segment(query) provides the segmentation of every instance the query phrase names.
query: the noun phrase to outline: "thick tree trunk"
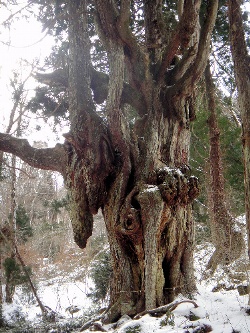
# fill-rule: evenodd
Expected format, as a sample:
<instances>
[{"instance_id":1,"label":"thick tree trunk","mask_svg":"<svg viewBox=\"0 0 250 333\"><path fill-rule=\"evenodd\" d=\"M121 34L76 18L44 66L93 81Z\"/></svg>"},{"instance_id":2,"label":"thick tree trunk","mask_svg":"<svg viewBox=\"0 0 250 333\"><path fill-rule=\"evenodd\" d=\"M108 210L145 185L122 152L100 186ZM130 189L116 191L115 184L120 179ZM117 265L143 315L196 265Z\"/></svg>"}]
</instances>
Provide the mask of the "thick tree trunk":
<instances>
[{"instance_id":1,"label":"thick tree trunk","mask_svg":"<svg viewBox=\"0 0 250 333\"><path fill-rule=\"evenodd\" d=\"M220 132L217 120L215 88L213 81L210 65L208 62L205 72L205 77L207 100L209 115L208 121L209 129L210 151L209 171L210 177L209 197L210 213L210 223L212 235L212 240L216 249L208 263L207 268L213 273L218 264L229 264L240 256L244 247L244 242L242 234L235 229L235 220L230 213L225 192L225 180L223 174L222 155L220 145Z\"/></svg>"},{"instance_id":2,"label":"thick tree trunk","mask_svg":"<svg viewBox=\"0 0 250 333\"><path fill-rule=\"evenodd\" d=\"M138 146L131 147L129 152L131 168L128 177L124 177L124 172L120 173L112 184L105 204L103 208L111 250L113 266L113 272L111 294L111 308L107 320L114 320L125 313L133 315L141 311L165 304L173 300L178 293L189 294L196 290L193 273L193 235L194 229L191 208L191 203L198 193L197 179L190 177L187 166L189 141L189 131L187 126L183 126L183 122L189 123L189 119L178 120L160 119L157 124L156 119L149 119L145 122L144 137L140 137L138 144L142 152L138 156ZM166 141L162 140L163 131ZM161 162L164 158L168 163ZM155 121L155 126L151 127Z\"/></svg>"}]
</instances>

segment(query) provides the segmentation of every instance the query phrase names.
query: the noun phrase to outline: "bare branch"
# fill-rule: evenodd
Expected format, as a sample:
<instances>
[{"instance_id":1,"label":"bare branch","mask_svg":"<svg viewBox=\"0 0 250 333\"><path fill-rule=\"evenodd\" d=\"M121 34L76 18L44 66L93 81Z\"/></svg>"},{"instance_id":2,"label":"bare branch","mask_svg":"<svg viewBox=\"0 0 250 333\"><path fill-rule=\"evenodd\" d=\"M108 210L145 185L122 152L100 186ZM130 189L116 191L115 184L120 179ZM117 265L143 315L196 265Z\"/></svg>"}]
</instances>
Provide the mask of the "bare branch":
<instances>
[{"instance_id":1,"label":"bare branch","mask_svg":"<svg viewBox=\"0 0 250 333\"><path fill-rule=\"evenodd\" d=\"M0 23L1 25L5 25L18 14L20 13L27 8L31 6L31 2L28 3L28 4L23 7L22 7L15 12L9 15L9 17L1 23Z\"/></svg>"},{"instance_id":2,"label":"bare branch","mask_svg":"<svg viewBox=\"0 0 250 333\"><path fill-rule=\"evenodd\" d=\"M25 162L34 167L46 170L57 171L64 175L67 161L66 151L64 145L58 144L53 148L36 149L31 146L26 139L19 139L12 136L4 133L0 133L0 150L5 152L14 154L20 158Z\"/></svg>"},{"instance_id":3,"label":"bare branch","mask_svg":"<svg viewBox=\"0 0 250 333\"><path fill-rule=\"evenodd\" d=\"M37 177L33 176L27 172L22 169L15 166L16 167L14 167L10 165L5 161L3 161L3 164L9 168L10 169L14 169L19 171L25 175L30 179L34 179Z\"/></svg>"}]
</instances>

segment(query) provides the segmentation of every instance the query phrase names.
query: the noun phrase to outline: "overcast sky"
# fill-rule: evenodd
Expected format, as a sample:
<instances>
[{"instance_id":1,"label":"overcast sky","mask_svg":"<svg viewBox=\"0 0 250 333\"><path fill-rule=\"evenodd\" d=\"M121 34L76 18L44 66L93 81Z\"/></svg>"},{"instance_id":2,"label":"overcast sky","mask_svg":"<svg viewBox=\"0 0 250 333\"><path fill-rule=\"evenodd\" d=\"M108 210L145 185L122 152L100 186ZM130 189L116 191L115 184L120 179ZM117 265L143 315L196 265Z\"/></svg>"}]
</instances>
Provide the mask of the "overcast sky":
<instances>
[{"instance_id":1,"label":"overcast sky","mask_svg":"<svg viewBox=\"0 0 250 333\"><path fill-rule=\"evenodd\" d=\"M0 96L0 131L4 131L9 118L9 113L13 104L11 97L9 85L10 79L13 75L13 69L21 73L23 81L29 74L31 67L21 66L20 59L26 59L29 63L33 63L34 59L38 59L42 64L45 57L49 55L53 44L53 38L42 31L42 25L34 19L28 21L22 18L11 25L11 30L1 28L0 39L0 52L1 56L0 71L0 83L1 87ZM51 133L51 126L42 123L40 119L33 119L30 123L28 130L28 138L31 144L35 140L42 140L48 142L49 146L54 146L56 141L65 141L61 134L68 131L68 129L62 131L57 138L55 134ZM30 97L34 93L33 90L35 83L35 79L29 79L25 87L29 92ZM4 22L9 16L11 14L2 7L0 11L0 23ZM37 132L35 129L37 125L42 125L42 131Z\"/></svg>"}]
</instances>

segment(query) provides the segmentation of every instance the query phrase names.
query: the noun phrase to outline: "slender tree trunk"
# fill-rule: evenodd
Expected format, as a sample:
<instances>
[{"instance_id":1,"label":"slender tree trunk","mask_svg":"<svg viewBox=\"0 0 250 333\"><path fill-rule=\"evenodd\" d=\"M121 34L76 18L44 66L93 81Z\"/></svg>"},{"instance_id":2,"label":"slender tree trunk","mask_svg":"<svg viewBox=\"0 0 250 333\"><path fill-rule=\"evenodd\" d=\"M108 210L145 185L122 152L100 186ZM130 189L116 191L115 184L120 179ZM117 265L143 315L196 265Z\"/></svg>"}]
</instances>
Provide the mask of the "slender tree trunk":
<instances>
[{"instance_id":1,"label":"slender tree trunk","mask_svg":"<svg viewBox=\"0 0 250 333\"><path fill-rule=\"evenodd\" d=\"M2 253L3 245L1 240L0 243L0 326L1 328L4 324L3 311L3 299L4 301L3 294L3 280L2 263Z\"/></svg>"},{"instance_id":2,"label":"slender tree trunk","mask_svg":"<svg viewBox=\"0 0 250 333\"><path fill-rule=\"evenodd\" d=\"M229 210L228 204L225 192L225 180L223 174L223 170L222 157L220 145L220 131L218 126L216 106L215 86L214 85L210 65L208 62L205 72L205 77L207 100L209 115L208 121L209 129L210 151L209 165L210 169L210 182L209 193L210 215L210 223L212 234L212 239L216 249L208 263L207 268L213 273L218 264L228 264L239 257L244 247L244 242L242 234L235 231L235 221Z\"/></svg>"},{"instance_id":3,"label":"slender tree trunk","mask_svg":"<svg viewBox=\"0 0 250 333\"><path fill-rule=\"evenodd\" d=\"M3 279L2 264L2 244L0 241L0 304L4 303L3 302Z\"/></svg>"},{"instance_id":4,"label":"slender tree trunk","mask_svg":"<svg viewBox=\"0 0 250 333\"><path fill-rule=\"evenodd\" d=\"M14 244L16 240L16 187L16 156L12 154L11 161L11 185L10 202L9 223L9 228L10 232L9 236L10 238L10 244ZM15 292L15 284L13 281L12 274L10 274L9 278L6 279L6 284L5 288L6 296L6 302L8 303L12 303L14 294ZM10 257L13 259L15 258L15 251L11 245L10 251L11 251Z\"/></svg>"},{"instance_id":5,"label":"slender tree trunk","mask_svg":"<svg viewBox=\"0 0 250 333\"><path fill-rule=\"evenodd\" d=\"M10 232L9 236L10 244L16 244L16 210L17 206L16 199L16 183L17 179L16 172L16 162L17 158L14 154L11 157L11 178L10 201L9 224ZM10 279L6 279L6 302L12 303L15 290L15 282L13 281L12 274L10 274ZM21 95L19 95L15 102L10 115L9 124L7 129L7 133L10 132L14 124L14 118L17 108L20 103ZM18 118L16 132L17 136L20 136L21 116ZM15 248L11 247L10 249L11 253L10 257L13 259L16 257Z\"/></svg>"},{"instance_id":6,"label":"slender tree trunk","mask_svg":"<svg viewBox=\"0 0 250 333\"><path fill-rule=\"evenodd\" d=\"M35 297L40 308L43 316L46 318L48 311L41 301L38 295L35 287L30 277L30 275L22 258L20 254L16 245L16 243L14 246L16 255L22 267L24 273L27 279L33 293L34 297Z\"/></svg>"},{"instance_id":7,"label":"slender tree trunk","mask_svg":"<svg viewBox=\"0 0 250 333\"><path fill-rule=\"evenodd\" d=\"M8 246L14 250L15 254L15 255L18 259L22 267L24 273L31 287L31 289L37 301L43 315L46 317L48 311L41 301L37 293L36 288L35 288L25 264L20 254L17 246L16 243L11 240L9 236L9 234L7 231L7 235L2 231L4 230L0 230L0 235L1 233L2 238ZM11 303L12 301L12 296L10 302L8 302L6 298L6 302Z\"/></svg>"},{"instance_id":8,"label":"slender tree trunk","mask_svg":"<svg viewBox=\"0 0 250 333\"><path fill-rule=\"evenodd\" d=\"M243 22L241 10L241 0L232 0L228 2L228 11L230 32L231 50L234 63L234 67L237 87L238 91L238 101L240 109L242 122L242 136L243 152L244 170L245 192L246 219L248 239L248 254L250 259L250 58L247 49L245 38ZM249 297L249 305L250 303L250 295Z\"/></svg>"}]
</instances>

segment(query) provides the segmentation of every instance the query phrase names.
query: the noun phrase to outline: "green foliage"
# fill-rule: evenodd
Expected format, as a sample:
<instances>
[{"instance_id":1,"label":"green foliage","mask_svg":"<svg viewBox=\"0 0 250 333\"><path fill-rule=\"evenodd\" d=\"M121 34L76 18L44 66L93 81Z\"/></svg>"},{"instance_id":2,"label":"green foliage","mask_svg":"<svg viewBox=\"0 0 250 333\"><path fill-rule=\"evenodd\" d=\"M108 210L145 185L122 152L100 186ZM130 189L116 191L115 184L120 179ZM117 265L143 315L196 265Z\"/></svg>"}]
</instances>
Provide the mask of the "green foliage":
<instances>
[{"instance_id":1,"label":"green foliage","mask_svg":"<svg viewBox=\"0 0 250 333\"><path fill-rule=\"evenodd\" d=\"M169 326L167 325L174 327L175 325L174 315L171 311L167 311L167 312L164 318L160 321L160 325L161 327L165 326Z\"/></svg>"},{"instance_id":2,"label":"green foliage","mask_svg":"<svg viewBox=\"0 0 250 333\"><path fill-rule=\"evenodd\" d=\"M14 286L27 282L27 277L23 272L20 265L19 265L15 259L16 258L14 258L9 257L4 260L3 265L5 273L6 281ZM31 269L30 267L26 267L28 274L31 275Z\"/></svg>"},{"instance_id":3,"label":"green foliage","mask_svg":"<svg viewBox=\"0 0 250 333\"><path fill-rule=\"evenodd\" d=\"M45 202L44 200L43 206L47 208L47 207L51 209L54 213L61 213L61 209L64 208L68 209L68 198L67 196L61 199L54 199L50 201L46 200Z\"/></svg>"},{"instance_id":4,"label":"green foliage","mask_svg":"<svg viewBox=\"0 0 250 333\"><path fill-rule=\"evenodd\" d=\"M107 294L109 290L109 285L111 273L112 272L111 268L110 255L109 251L105 250L104 250L98 254L92 264L90 276L92 279L94 283L95 287L94 290L88 295L96 301L103 301L107 295Z\"/></svg>"},{"instance_id":5,"label":"green foliage","mask_svg":"<svg viewBox=\"0 0 250 333\"><path fill-rule=\"evenodd\" d=\"M62 38L64 33L67 29L67 15L64 14L67 12L66 7L66 2L62 0L51 1L47 0L34 0L33 3L38 4L39 8L38 19L47 29L48 33L55 36L60 39L61 38Z\"/></svg>"},{"instance_id":6,"label":"green foliage","mask_svg":"<svg viewBox=\"0 0 250 333\"><path fill-rule=\"evenodd\" d=\"M131 326L125 328L124 333L140 333L141 331L141 326L138 324Z\"/></svg>"},{"instance_id":7,"label":"green foliage","mask_svg":"<svg viewBox=\"0 0 250 333\"><path fill-rule=\"evenodd\" d=\"M29 102L27 105L27 109L28 109L34 113L41 111L46 118L53 116L56 124L63 120L67 119L68 117L67 113L68 109L68 104L66 96L65 98L65 93L66 89L62 86L58 86L50 87L45 86L41 87L37 87L35 90L36 94Z\"/></svg>"},{"instance_id":8,"label":"green foliage","mask_svg":"<svg viewBox=\"0 0 250 333\"><path fill-rule=\"evenodd\" d=\"M18 237L19 241L26 242L30 236L31 237L33 234L32 228L30 225L30 219L23 205L18 205L16 212L16 223L18 230Z\"/></svg>"}]
</instances>

